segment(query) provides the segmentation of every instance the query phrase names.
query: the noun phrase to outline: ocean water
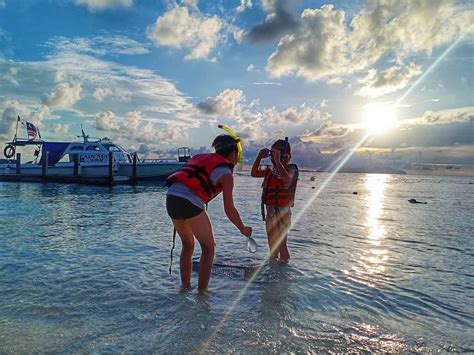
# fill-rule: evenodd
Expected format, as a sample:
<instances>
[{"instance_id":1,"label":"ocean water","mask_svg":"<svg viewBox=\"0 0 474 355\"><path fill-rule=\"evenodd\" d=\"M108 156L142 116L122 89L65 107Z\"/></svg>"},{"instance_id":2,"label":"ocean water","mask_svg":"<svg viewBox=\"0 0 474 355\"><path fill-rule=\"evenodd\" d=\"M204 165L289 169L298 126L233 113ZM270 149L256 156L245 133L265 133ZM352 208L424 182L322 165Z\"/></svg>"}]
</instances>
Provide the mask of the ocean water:
<instances>
[{"instance_id":1,"label":"ocean water","mask_svg":"<svg viewBox=\"0 0 474 355\"><path fill-rule=\"evenodd\" d=\"M198 296L195 290L189 293L179 293L179 241L176 248L172 276L168 275L172 228L164 209L165 189L161 184L103 187L73 185L0 183L0 353L62 352L99 353L136 352L153 353L214 352L270 353L293 352L376 352L474 351L474 221L474 179L468 177L338 174L319 192L329 174L315 174L316 181L310 182L310 174L304 172L299 183L289 240L291 260L288 265L266 263L266 239L259 206L260 180L236 174L235 200L245 222L252 226L259 249L255 255L246 252L244 239L223 215L221 199L211 202L209 210L214 226L218 262L240 268L216 267L210 282L211 296ZM428 204L409 204L410 197ZM198 284L195 273L192 284Z\"/></svg>"}]
</instances>

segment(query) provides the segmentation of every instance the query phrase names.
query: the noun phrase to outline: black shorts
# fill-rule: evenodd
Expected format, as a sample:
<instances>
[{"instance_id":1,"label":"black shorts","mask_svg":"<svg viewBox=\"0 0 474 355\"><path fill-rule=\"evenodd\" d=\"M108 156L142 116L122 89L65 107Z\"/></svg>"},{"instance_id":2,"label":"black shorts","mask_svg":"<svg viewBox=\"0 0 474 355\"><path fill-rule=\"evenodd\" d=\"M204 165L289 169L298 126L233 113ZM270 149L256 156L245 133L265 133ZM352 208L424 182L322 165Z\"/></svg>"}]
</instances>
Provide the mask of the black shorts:
<instances>
[{"instance_id":1,"label":"black shorts","mask_svg":"<svg viewBox=\"0 0 474 355\"><path fill-rule=\"evenodd\" d=\"M172 195L167 195L166 204L167 211L169 216L173 219L188 219L196 216L203 212L204 210L196 206L185 198L180 197Z\"/></svg>"}]
</instances>

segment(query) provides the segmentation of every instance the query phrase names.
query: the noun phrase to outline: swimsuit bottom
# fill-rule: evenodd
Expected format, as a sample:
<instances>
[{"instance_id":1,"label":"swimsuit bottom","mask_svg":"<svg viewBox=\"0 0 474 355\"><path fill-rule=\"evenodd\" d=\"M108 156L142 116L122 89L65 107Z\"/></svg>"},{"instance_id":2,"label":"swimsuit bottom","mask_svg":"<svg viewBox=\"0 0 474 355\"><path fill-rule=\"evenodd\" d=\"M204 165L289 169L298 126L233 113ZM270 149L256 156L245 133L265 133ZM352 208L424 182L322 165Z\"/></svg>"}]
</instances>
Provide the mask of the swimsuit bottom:
<instances>
[{"instance_id":1,"label":"swimsuit bottom","mask_svg":"<svg viewBox=\"0 0 474 355\"><path fill-rule=\"evenodd\" d=\"M181 197L171 195L167 195L166 202L166 206L168 214L172 219L177 219L182 220L192 218L198 215L204 211L204 210L196 206L192 203L186 199Z\"/></svg>"}]
</instances>

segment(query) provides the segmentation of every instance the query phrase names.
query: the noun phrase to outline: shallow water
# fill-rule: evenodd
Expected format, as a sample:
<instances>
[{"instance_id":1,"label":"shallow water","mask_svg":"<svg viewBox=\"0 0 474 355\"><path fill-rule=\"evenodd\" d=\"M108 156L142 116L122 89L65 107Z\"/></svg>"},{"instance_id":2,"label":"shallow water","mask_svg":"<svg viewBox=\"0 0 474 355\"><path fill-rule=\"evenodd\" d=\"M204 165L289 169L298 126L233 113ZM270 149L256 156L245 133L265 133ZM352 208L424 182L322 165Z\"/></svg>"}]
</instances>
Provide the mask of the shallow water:
<instances>
[{"instance_id":1,"label":"shallow water","mask_svg":"<svg viewBox=\"0 0 474 355\"><path fill-rule=\"evenodd\" d=\"M158 184L106 187L70 185L0 183L0 352L176 352L203 351L217 352L251 352L444 351L474 351L474 261L473 178L348 174L338 174L306 210L301 210L329 175L317 173L315 182L309 182L310 175L302 174L293 215L294 225L290 233L289 244L292 257L289 265L264 263L258 275L236 269L216 268L211 279L212 295L200 298L195 291L185 294L179 292L179 241L176 250L172 276L167 276L172 229L164 210L165 187ZM223 215L221 199L211 202L209 210L215 229L218 259L222 262L256 267L265 261L267 250L259 203L260 180L236 174L236 205L242 211L243 219L252 226L259 249L256 254L247 253L245 241ZM407 203L410 198L429 202L425 205Z\"/></svg>"}]
</instances>

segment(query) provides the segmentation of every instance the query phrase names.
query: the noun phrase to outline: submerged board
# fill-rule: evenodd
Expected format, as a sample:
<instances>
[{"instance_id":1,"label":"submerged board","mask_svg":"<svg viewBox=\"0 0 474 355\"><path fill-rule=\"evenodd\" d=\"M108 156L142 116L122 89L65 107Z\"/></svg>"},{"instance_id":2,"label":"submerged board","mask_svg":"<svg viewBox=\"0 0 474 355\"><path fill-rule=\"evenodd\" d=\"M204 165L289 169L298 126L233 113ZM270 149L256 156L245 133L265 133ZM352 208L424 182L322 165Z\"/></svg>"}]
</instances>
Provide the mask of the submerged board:
<instances>
[{"instance_id":1,"label":"submerged board","mask_svg":"<svg viewBox=\"0 0 474 355\"><path fill-rule=\"evenodd\" d=\"M246 279L250 278L260 268L260 264L256 263L254 259L240 259L236 260L228 259L220 259L213 262L212 272L213 274ZM199 258L193 258L193 270L199 270Z\"/></svg>"}]
</instances>

